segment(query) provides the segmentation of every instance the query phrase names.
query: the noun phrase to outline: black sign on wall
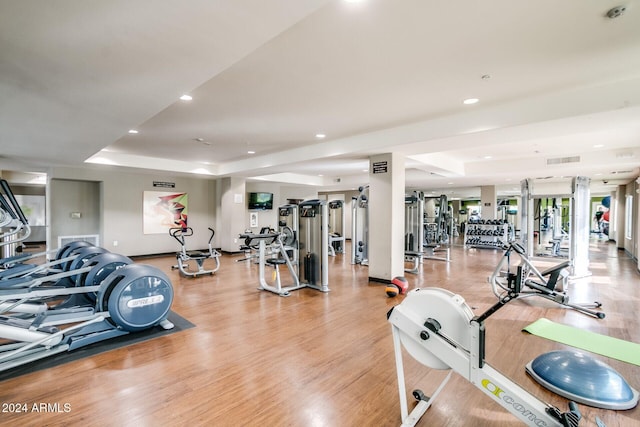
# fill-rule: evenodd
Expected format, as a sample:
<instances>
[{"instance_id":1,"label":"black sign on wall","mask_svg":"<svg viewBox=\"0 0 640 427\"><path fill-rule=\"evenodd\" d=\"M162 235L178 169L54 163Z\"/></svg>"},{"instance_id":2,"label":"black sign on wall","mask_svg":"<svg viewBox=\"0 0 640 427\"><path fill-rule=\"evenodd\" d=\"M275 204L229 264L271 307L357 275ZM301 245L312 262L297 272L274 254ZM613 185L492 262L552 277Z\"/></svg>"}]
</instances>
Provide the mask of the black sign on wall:
<instances>
[{"instance_id":1,"label":"black sign on wall","mask_svg":"<svg viewBox=\"0 0 640 427\"><path fill-rule=\"evenodd\" d=\"M153 181L153 187L170 188L175 188L175 183L173 182L155 181Z\"/></svg>"},{"instance_id":2,"label":"black sign on wall","mask_svg":"<svg viewBox=\"0 0 640 427\"><path fill-rule=\"evenodd\" d=\"M388 162L386 161L382 161L378 162L374 162L372 165L372 169L374 174L383 173L387 173L388 171Z\"/></svg>"}]
</instances>

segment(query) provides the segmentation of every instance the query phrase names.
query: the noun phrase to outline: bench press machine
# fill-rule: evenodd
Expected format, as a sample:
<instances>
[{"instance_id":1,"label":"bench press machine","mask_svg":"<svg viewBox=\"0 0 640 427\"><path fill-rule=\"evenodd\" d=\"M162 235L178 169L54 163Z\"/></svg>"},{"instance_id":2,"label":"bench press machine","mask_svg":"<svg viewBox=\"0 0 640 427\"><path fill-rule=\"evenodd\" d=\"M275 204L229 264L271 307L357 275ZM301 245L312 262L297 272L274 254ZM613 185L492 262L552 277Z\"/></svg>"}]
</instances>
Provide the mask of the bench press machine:
<instances>
[{"instance_id":1,"label":"bench press machine","mask_svg":"<svg viewBox=\"0 0 640 427\"><path fill-rule=\"evenodd\" d=\"M532 263L527 256L524 247L514 240L506 248L505 253L488 280L495 295L500 298L516 286L518 290L516 298L523 298L535 296L541 297L588 315L601 319L605 317L605 312L593 310L601 307L601 303L597 302L584 304L571 303L566 292L569 279L569 268L572 263L568 260L543 271L539 271ZM510 259L512 253L520 257L520 262L515 273L510 273Z\"/></svg>"}]
</instances>

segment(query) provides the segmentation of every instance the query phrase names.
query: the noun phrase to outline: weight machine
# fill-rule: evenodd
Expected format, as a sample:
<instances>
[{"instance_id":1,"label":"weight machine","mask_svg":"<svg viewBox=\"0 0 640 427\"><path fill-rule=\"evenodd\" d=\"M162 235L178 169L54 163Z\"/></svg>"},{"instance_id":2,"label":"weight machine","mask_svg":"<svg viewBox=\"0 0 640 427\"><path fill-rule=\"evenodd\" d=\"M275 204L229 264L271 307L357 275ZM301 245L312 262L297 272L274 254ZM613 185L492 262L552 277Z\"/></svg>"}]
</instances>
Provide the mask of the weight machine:
<instances>
[{"instance_id":1,"label":"weight machine","mask_svg":"<svg viewBox=\"0 0 640 427\"><path fill-rule=\"evenodd\" d=\"M328 222L329 230L329 255L334 257L336 253L344 253L345 241L345 223L344 200L333 200L328 203L328 212L329 218Z\"/></svg>"},{"instance_id":2,"label":"weight machine","mask_svg":"<svg viewBox=\"0 0 640 427\"><path fill-rule=\"evenodd\" d=\"M358 188L360 193L357 197L352 198L352 246L351 250L352 254L351 260L351 264L355 264L368 265L368 244L369 224L368 207L369 185Z\"/></svg>"},{"instance_id":3,"label":"weight machine","mask_svg":"<svg viewBox=\"0 0 640 427\"><path fill-rule=\"evenodd\" d=\"M570 186L570 194L552 196L558 198L568 198L570 203L569 208L569 230L568 234L569 244L568 258L572 277L585 277L591 275L589 269L590 203L590 178L577 176L571 179ZM546 197L535 194L532 179L521 180L521 196L520 211L521 219L520 224L521 230L520 237L527 256L534 256L534 198Z\"/></svg>"},{"instance_id":4,"label":"weight machine","mask_svg":"<svg viewBox=\"0 0 640 427\"><path fill-rule=\"evenodd\" d=\"M412 263L410 268L405 267L405 272L416 274L419 272L419 267L423 259L424 225L423 227L424 215L424 196L422 192L418 191L414 191L411 195L405 197L405 226L404 259L405 263Z\"/></svg>"},{"instance_id":5,"label":"weight machine","mask_svg":"<svg viewBox=\"0 0 640 427\"><path fill-rule=\"evenodd\" d=\"M424 221L423 225L424 229L423 258L450 262L450 246L442 248L441 245L450 245L450 228L453 234L453 217L449 210L447 196L443 194L438 197L424 197ZM435 252L444 252L446 256L438 256Z\"/></svg>"},{"instance_id":6,"label":"weight machine","mask_svg":"<svg viewBox=\"0 0 640 427\"><path fill-rule=\"evenodd\" d=\"M258 254L259 276L259 290L265 290L284 297L289 296L291 292L306 287L306 284L301 284L295 269L287 252L287 250L282 240L282 233L266 230L258 234L249 233L241 234L239 237L244 239L245 246L256 250ZM283 288L279 268L280 265L286 265L292 279L293 284ZM268 264L273 266L275 275L275 285L268 284L265 275L265 266ZM267 245L270 249L270 254L267 258ZM251 259L251 257L241 259L246 260Z\"/></svg>"},{"instance_id":7,"label":"weight machine","mask_svg":"<svg viewBox=\"0 0 640 427\"><path fill-rule=\"evenodd\" d=\"M328 253L329 249L328 224L328 206L326 202L321 200L310 200L300 203L299 208L299 248L300 252L299 271L300 282L306 286L324 292L329 292L328 281Z\"/></svg>"},{"instance_id":8,"label":"weight machine","mask_svg":"<svg viewBox=\"0 0 640 427\"><path fill-rule=\"evenodd\" d=\"M299 225L298 227L299 220L298 205L292 204L289 204L278 207L279 215L279 231L282 235L281 238L287 252L290 256L291 262L297 269L299 256L299 247L298 243Z\"/></svg>"},{"instance_id":9,"label":"weight machine","mask_svg":"<svg viewBox=\"0 0 640 427\"><path fill-rule=\"evenodd\" d=\"M506 296L480 316L476 316L461 296L439 288L418 288L409 292L403 302L390 310L386 316L392 327L402 422L402 426L414 426L433 403L455 371L494 401L513 414L519 420L530 426L560 426L571 427L578 426L581 415L574 402L569 402L569 412L562 412L557 408L543 402L489 365L485 360L485 320L512 299L512 295ZM449 370L449 374L429 398L420 390L414 390L413 395L418 402L409 414L402 356L402 346L419 362L432 369Z\"/></svg>"}]
</instances>

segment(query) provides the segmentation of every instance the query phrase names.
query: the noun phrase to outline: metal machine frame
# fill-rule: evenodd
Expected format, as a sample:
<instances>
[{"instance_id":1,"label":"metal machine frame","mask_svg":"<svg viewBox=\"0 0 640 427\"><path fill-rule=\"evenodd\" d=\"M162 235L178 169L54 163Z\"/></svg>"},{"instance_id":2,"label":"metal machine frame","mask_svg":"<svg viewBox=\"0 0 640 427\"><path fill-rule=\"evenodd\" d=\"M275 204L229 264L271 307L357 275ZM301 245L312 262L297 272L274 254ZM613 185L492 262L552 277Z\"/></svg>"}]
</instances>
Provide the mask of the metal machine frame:
<instances>
[{"instance_id":1,"label":"metal machine frame","mask_svg":"<svg viewBox=\"0 0 640 427\"><path fill-rule=\"evenodd\" d=\"M360 194L356 197L352 198L352 226L351 249L352 255L351 260L351 264L355 264L368 265L368 236L369 232L368 213L368 198L369 186L359 187Z\"/></svg>"},{"instance_id":2,"label":"metal machine frame","mask_svg":"<svg viewBox=\"0 0 640 427\"><path fill-rule=\"evenodd\" d=\"M208 229L211 233L208 243L208 252L196 251L187 251L186 246L185 237L194 235L192 227L175 227L169 229L169 233L173 238L177 240L180 245L180 251L176 253L177 265L172 266L172 270L178 269L183 276L188 277L196 277L206 275L212 275L220 269L220 253L212 247L212 242L215 232L210 226ZM204 269L204 262L209 259L215 260L215 267L211 269ZM195 261L197 266L197 270L188 270L188 261Z\"/></svg>"},{"instance_id":3,"label":"metal machine frame","mask_svg":"<svg viewBox=\"0 0 640 427\"><path fill-rule=\"evenodd\" d=\"M480 316L475 316L462 297L440 288L425 288L410 291L402 304L396 306L386 315L392 327L402 422L402 426L414 426L431 406L450 378L453 370L527 425L536 426L577 426L581 416L574 402L569 403L570 411L563 413L557 408L543 402L485 362L485 331L484 320L511 300L511 296L507 296ZM426 398L421 390L414 390L413 395L419 402L409 414L402 356L403 344L408 352L421 363L436 369L449 369L449 373L430 398Z\"/></svg>"},{"instance_id":4,"label":"metal machine frame","mask_svg":"<svg viewBox=\"0 0 640 427\"><path fill-rule=\"evenodd\" d=\"M337 199L328 202L328 207L329 219L328 223L329 227L329 255L334 256L338 253L345 253L345 218L344 201Z\"/></svg>"},{"instance_id":5,"label":"metal machine frame","mask_svg":"<svg viewBox=\"0 0 640 427\"><path fill-rule=\"evenodd\" d=\"M282 241L282 234L278 232L267 232L259 234L250 233L242 234L239 237L245 239L245 246L255 248L257 244L259 272L259 285L258 289L268 291L284 297L290 296L290 292L306 287L306 284L301 284L296 271L288 255L287 250ZM278 264L285 264L292 277L293 283L291 286L282 287L281 279ZM268 263L274 266L275 272L275 286L268 284L265 277L265 267ZM266 253L267 244L271 249L269 258L267 258Z\"/></svg>"}]
</instances>

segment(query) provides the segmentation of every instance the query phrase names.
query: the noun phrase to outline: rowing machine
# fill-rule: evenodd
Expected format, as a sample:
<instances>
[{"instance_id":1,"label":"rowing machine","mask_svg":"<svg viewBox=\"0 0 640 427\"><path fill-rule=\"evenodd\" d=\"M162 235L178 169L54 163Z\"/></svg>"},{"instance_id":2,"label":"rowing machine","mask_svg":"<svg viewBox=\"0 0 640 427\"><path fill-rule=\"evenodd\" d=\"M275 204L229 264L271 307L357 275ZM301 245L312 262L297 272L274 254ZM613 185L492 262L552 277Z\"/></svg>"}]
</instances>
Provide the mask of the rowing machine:
<instances>
[{"instance_id":1,"label":"rowing machine","mask_svg":"<svg viewBox=\"0 0 640 427\"><path fill-rule=\"evenodd\" d=\"M425 288L410 291L403 302L390 310L387 316L392 326L401 411L402 426L414 426L432 404L451 376L452 372L456 372L525 424L538 427L545 426L577 426L581 417L574 403L570 402L570 411L562 413L559 409L541 401L485 362L485 333L484 320L512 299L512 295L505 297L483 314L476 317L462 297L440 288ZM431 368L451 371L429 399L419 390L415 390L413 394L419 402L410 414L408 411L402 355L402 346L419 362Z\"/></svg>"}]
</instances>

